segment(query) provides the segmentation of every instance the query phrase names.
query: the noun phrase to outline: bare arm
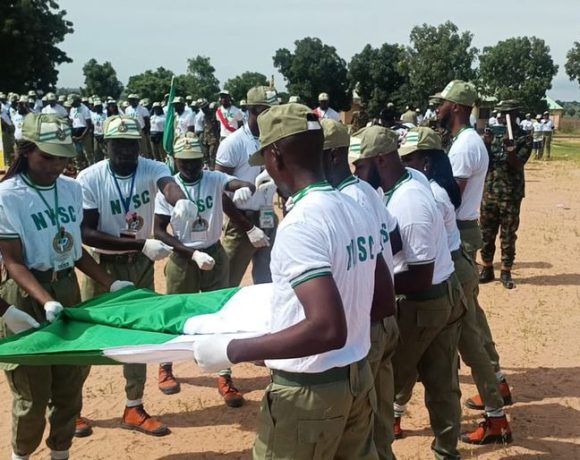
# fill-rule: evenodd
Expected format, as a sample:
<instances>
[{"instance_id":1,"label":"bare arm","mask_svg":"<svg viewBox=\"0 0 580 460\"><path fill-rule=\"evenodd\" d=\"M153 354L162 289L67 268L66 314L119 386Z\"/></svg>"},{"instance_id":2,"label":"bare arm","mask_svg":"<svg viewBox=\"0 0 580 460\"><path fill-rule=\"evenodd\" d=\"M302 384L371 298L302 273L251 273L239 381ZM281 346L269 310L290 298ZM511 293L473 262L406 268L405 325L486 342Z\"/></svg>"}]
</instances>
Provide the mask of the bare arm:
<instances>
[{"instance_id":1,"label":"bare arm","mask_svg":"<svg viewBox=\"0 0 580 460\"><path fill-rule=\"evenodd\" d=\"M371 321L379 321L386 317L395 314L395 293L390 271L382 255L378 255L375 271L375 278L373 300L371 314Z\"/></svg>"},{"instance_id":2,"label":"bare arm","mask_svg":"<svg viewBox=\"0 0 580 460\"><path fill-rule=\"evenodd\" d=\"M246 187L250 188L252 194L255 193L256 189L255 185L249 182L244 181L236 179L232 180L226 184L225 191L229 192L233 192L239 189Z\"/></svg>"},{"instance_id":3,"label":"bare arm","mask_svg":"<svg viewBox=\"0 0 580 460\"><path fill-rule=\"evenodd\" d=\"M168 176L162 178L158 180L157 184L158 188L171 206L175 206L176 202L182 199L187 199L183 191L175 181L174 177Z\"/></svg>"},{"instance_id":4,"label":"bare arm","mask_svg":"<svg viewBox=\"0 0 580 460\"><path fill-rule=\"evenodd\" d=\"M296 287L295 292L304 309L305 316L304 320L286 329L272 334L250 339L237 339L230 342L227 352L229 359L234 363L243 362L262 361L268 359L284 359L297 358L319 354L333 350L342 348L346 342L347 336L347 326L341 296L331 275L313 279Z\"/></svg>"},{"instance_id":5,"label":"bare arm","mask_svg":"<svg viewBox=\"0 0 580 460\"><path fill-rule=\"evenodd\" d=\"M228 216L233 223L244 231L250 231L254 226L246 217L235 205L228 195L224 193L222 196L222 201L224 213Z\"/></svg>"},{"instance_id":6,"label":"bare arm","mask_svg":"<svg viewBox=\"0 0 580 460\"><path fill-rule=\"evenodd\" d=\"M397 294L410 294L420 292L429 289L432 285L432 280L434 268L434 262L428 264L414 265L409 265L407 271L402 272L395 274L395 290Z\"/></svg>"},{"instance_id":7,"label":"bare arm","mask_svg":"<svg viewBox=\"0 0 580 460\"><path fill-rule=\"evenodd\" d=\"M215 166L215 170L218 171L223 172L229 175L234 175L234 168L232 167L228 167L217 164Z\"/></svg>"},{"instance_id":8,"label":"bare arm","mask_svg":"<svg viewBox=\"0 0 580 460\"><path fill-rule=\"evenodd\" d=\"M401 251L402 249L402 240L399 229L398 224L393 231L389 233L389 237L392 251L393 255L394 255Z\"/></svg>"},{"instance_id":9,"label":"bare arm","mask_svg":"<svg viewBox=\"0 0 580 460\"><path fill-rule=\"evenodd\" d=\"M455 180L459 187L461 196L463 197L463 194L467 185L468 181L467 179L459 178L455 178Z\"/></svg>"},{"instance_id":10,"label":"bare arm","mask_svg":"<svg viewBox=\"0 0 580 460\"><path fill-rule=\"evenodd\" d=\"M87 252L83 247L81 258L75 262L75 266L87 276L95 281L107 289L107 291L109 290L111 285L115 280L115 279L102 269L96 262Z\"/></svg>"},{"instance_id":11,"label":"bare arm","mask_svg":"<svg viewBox=\"0 0 580 460\"><path fill-rule=\"evenodd\" d=\"M145 243L145 240L139 239L120 237L114 236L97 230L99 221L99 213L97 209L85 209L81 228L83 244L100 249L122 251L141 251Z\"/></svg>"}]
</instances>

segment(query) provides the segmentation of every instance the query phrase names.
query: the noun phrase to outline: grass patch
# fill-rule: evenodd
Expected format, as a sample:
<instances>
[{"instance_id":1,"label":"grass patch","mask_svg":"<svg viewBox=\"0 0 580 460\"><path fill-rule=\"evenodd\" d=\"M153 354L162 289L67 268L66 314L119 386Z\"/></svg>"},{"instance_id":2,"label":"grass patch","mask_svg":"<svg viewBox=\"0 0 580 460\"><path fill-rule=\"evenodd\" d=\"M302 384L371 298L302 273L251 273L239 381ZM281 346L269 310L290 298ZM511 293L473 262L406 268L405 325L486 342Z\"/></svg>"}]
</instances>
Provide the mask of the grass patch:
<instances>
[{"instance_id":1,"label":"grass patch","mask_svg":"<svg viewBox=\"0 0 580 460\"><path fill-rule=\"evenodd\" d=\"M552 157L557 160L570 161L580 164L580 136L576 137L567 137L563 138L555 137L552 142Z\"/></svg>"}]
</instances>

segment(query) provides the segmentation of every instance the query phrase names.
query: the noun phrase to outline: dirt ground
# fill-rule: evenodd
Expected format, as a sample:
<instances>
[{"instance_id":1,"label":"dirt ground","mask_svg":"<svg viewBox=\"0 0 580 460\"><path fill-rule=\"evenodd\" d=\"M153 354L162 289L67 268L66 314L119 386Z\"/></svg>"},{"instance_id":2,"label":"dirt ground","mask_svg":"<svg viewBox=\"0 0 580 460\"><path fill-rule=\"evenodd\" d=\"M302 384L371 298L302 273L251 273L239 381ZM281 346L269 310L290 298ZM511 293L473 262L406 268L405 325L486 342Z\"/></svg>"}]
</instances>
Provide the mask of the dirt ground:
<instances>
[{"instance_id":1,"label":"dirt ground","mask_svg":"<svg viewBox=\"0 0 580 460\"><path fill-rule=\"evenodd\" d=\"M508 447L494 446L472 447L459 443L463 458L492 459L580 459L580 363L578 352L580 345L580 206L580 164L570 161L532 162L527 166L527 196L524 201L514 277L518 284L515 290L507 291L498 283L482 286L480 302L486 309L502 359L503 367L513 392L516 403L507 410L514 434L514 443ZM102 459L176 460L195 459L249 459L254 436L256 418L263 389L268 383L267 371L250 365L241 365L234 368L235 381L248 401L241 409L227 409L218 396L214 376L203 375L190 363L179 363L174 367L182 386L181 394L164 396L156 387L156 366L149 366L145 408L170 426L173 433L160 439L121 429L120 423L124 402L122 367L94 367L86 385L83 414L94 426L94 436L74 441L71 458ZM432 439L426 412L422 404L423 389L418 385L408 415L404 420L407 438L395 442L394 449L399 460L432 458L429 447ZM10 458L10 392L2 374L0 385L0 458ZM474 393L474 386L464 365L461 370L461 387L464 399ZM477 423L480 414L466 409L463 415L463 426L466 430ZM32 458L48 458L48 450L43 444ZM161 293L164 289L161 268L156 282Z\"/></svg>"}]
</instances>

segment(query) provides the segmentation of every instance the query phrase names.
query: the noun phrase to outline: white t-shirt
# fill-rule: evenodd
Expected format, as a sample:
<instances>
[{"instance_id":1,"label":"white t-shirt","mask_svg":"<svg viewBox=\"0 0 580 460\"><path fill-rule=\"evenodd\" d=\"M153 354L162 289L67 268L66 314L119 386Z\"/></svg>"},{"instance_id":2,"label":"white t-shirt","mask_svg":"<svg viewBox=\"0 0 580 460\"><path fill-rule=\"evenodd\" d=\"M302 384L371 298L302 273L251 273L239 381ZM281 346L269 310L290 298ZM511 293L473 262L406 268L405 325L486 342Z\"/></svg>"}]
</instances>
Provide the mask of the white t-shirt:
<instances>
[{"instance_id":1,"label":"white t-shirt","mask_svg":"<svg viewBox=\"0 0 580 460\"><path fill-rule=\"evenodd\" d=\"M203 171L201 179L193 183L184 183L178 173L174 176L178 184L184 192L198 207L198 216L204 221L204 225L198 229L192 227L192 222L184 223L180 221L171 223L174 236L186 246L196 249L204 249L217 243L220 239L223 222L222 194L227 184L236 178L219 171ZM155 214L171 216L173 208L167 201L162 193L158 192L156 196L155 207Z\"/></svg>"},{"instance_id":2,"label":"white t-shirt","mask_svg":"<svg viewBox=\"0 0 580 460\"><path fill-rule=\"evenodd\" d=\"M42 109L41 113L46 114L55 114L60 116L66 118L68 117L68 113L64 107L56 103L53 107L49 104Z\"/></svg>"},{"instance_id":3,"label":"white t-shirt","mask_svg":"<svg viewBox=\"0 0 580 460\"><path fill-rule=\"evenodd\" d=\"M338 121L340 121L340 117L338 113L333 109L329 106L327 110L323 110L319 107L317 107L314 111L320 119L332 119Z\"/></svg>"},{"instance_id":4,"label":"white t-shirt","mask_svg":"<svg viewBox=\"0 0 580 460\"><path fill-rule=\"evenodd\" d=\"M216 111L216 118L220 123L220 135L222 138L227 137L234 133L236 131L233 132L225 128L224 124L219 115L220 112L222 114L224 119L228 122L231 127L237 130L243 123L243 112L238 108L233 105L226 109L222 106L218 107Z\"/></svg>"},{"instance_id":5,"label":"white t-shirt","mask_svg":"<svg viewBox=\"0 0 580 460\"><path fill-rule=\"evenodd\" d=\"M189 130L189 128L194 126L194 115L192 111L186 111L184 110L181 115L176 112L175 123L175 132L176 136L185 135Z\"/></svg>"},{"instance_id":6,"label":"white t-shirt","mask_svg":"<svg viewBox=\"0 0 580 460\"><path fill-rule=\"evenodd\" d=\"M109 166L109 160L103 160L80 172L77 179L82 186L83 198L83 208L89 210L97 209L99 213L99 221L97 230L116 237L120 236L121 232L127 229L129 222L133 221L137 239L145 239L150 238L152 234L155 199L158 190L156 182L165 177L172 177L167 165L157 161L139 157L136 173L126 177L116 176L116 180ZM96 252L109 253L124 253L133 251L111 251L96 248ZM129 198L127 211L122 202L128 198ZM120 192L117 188L116 182L119 186Z\"/></svg>"},{"instance_id":7,"label":"white t-shirt","mask_svg":"<svg viewBox=\"0 0 580 460\"><path fill-rule=\"evenodd\" d=\"M83 128L87 127L87 120L91 120L91 113L87 106L81 103L78 107L71 107L69 117L72 121L72 128Z\"/></svg>"},{"instance_id":8,"label":"white t-shirt","mask_svg":"<svg viewBox=\"0 0 580 460\"><path fill-rule=\"evenodd\" d=\"M371 185L351 175L337 186L337 190L349 196L363 208L368 216L372 217L378 226L381 237L381 251L392 277L394 277L394 266L392 250L390 242L390 232L394 231L397 225L396 221L387 210L381 199Z\"/></svg>"},{"instance_id":9,"label":"white t-shirt","mask_svg":"<svg viewBox=\"0 0 580 460\"><path fill-rule=\"evenodd\" d=\"M499 124L497 118L495 117L490 117L488 120L488 126L497 126Z\"/></svg>"},{"instance_id":10,"label":"white t-shirt","mask_svg":"<svg viewBox=\"0 0 580 460\"><path fill-rule=\"evenodd\" d=\"M7 124L8 126L12 126L11 113L11 109L9 104L0 103L0 117L3 123Z\"/></svg>"},{"instance_id":11,"label":"white t-shirt","mask_svg":"<svg viewBox=\"0 0 580 460\"><path fill-rule=\"evenodd\" d=\"M544 120L543 125L543 131L546 132L552 132L554 129L554 125L551 119L547 119L549 120Z\"/></svg>"},{"instance_id":12,"label":"white t-shirt","mask_svg":"<svg viewBox=\"0 0 580 460\"><path fill-rule=\"evenodd\" d=\"M16 140L21 140L22 138L22 129L25 116L26 115L22 115L18 112L15 112L12 116L12 122L14 126L15 129L14 136Z\"/></svg>"},{"instance_id":13,"label":"white t-shirt","mask_svg":"<svg viewBox=\"0 0 580 460\"><path fill-rule=\"evenodd\" d=\"M50 187L36 186L37 192L29 179L22 175L18 175L0 184L0 239L21 239L24 263L30 269L45 271L53 269L58 271L74 267L74 262L82 257L82 240L80 226L83 218L81 186L74 180L63 176L59 177L54 185ZM58 223L55 217L55 186L58 200ZM64 233L60 233L60 228L64 228ZM45 199L45 203L39 194Z\"/></svg>"},{"instance_id":14,"label":"white t-shirt","mask_svg":"<svg viewBox=\"0 0 580 460\"><path fill-rule=\"evenodd\" d=\"M132 118L137 119L138 122L141 129L145 128L145 123L144 119L150 117L148 109L140 105L134 107L130 105L125 109L125 116Z\"/></svg>"},{"instance_id":15,"label":"white t-shirt","mask_svg":"<svg viewBox=\"0 0 580 460\"><path fill-rule=\"evenodd\" d=\"M465 221L478 219L480 214L480 208L483 192L484 184L487 173L489 162L489 155L482 139L475 130L468 128L459 133L454 140L452 144L448 155L452 167L454 178L468 180L462 195L462 202L457 211L457 220Z\"/></svg>"},{"instance_id":16,"label":"white t-shirt","mask_svg":"<svg viewBox=\"0 0 580 460\"><path fill-rule=\"evenodd\" d=\"M228 168L233 168L232 175L243 181L254 183L256 178L262 171L262 167L249 165L249 156L259 149L259 139L252 134L247 125L245 125L220 143L216 156L216 164ZM260 210L261 207L272 205L273 197L276 191L275 187L268 187L268 188L258 191L246 202L238 207L245 210Z\"/></svg>"},{"instance_id":17,"label":"white t-shirt","mask_svg":"<svg viewBox=\"0 0 580 460\"><path fill-rule=\"evenodd\" d=\"M441 213L447 235L447 240L450 253L459 249L461 244L460 233L457 224L455 208L452 203L446 190L435 181L431 179L430 184L438 209Z\"/></svg>"},{"instance_id":18,"label":"white t-shirt","mask_svg":"<svg viewBox=\"0 0 580 460\"><path fill-rule=\"evenodd\" d=\"M204 127L205 113L201 110L195 115L194 122L194 126L195 132L199 134L200 133L204 131Z\"/></svg>"},{"instance_id":19,"label":"white t-shirt","mask_svg":"<svg viewBox=\"0 0 580 460\"><path fill-rule=\"evenodd\" d=\"M542 141L543 139L543 133L544 131L543 122L537 121L536 120L533 124L533 140L537 142L538 141Z\"/></svg>"},{"instance_id":20,"label":"white t-shirt","mask_svg":"<svg viewBox=\"0 0 580 460\"><path fill-rule=\"evenodd\" d=\"M431 188L429 180L427 178L424 173L413 168L408 167L404 168L411 174L412 178L416 180L426 187L426 188L430 190Z\"/></svg>"},{"instance_id":21,"label":"white t-shirt","mask_svg":"<svg viewBox=\"0 0 580 460\"><path fill-rule=\"evenodd\" d=\"M94 130L94 135L98 136L102 136L104 134L103 129L104 121L106 120L107 116L105 112L97 112L91 111L91 119L93 124Z\"/></svg>"},{"instance_id":22,"label":"white t-shirt","mask_svg":"<svg viewBox=\"0 0 580 460\"><path fill-rule=\"evenodd\" d=\"M447 236L441 214L438 209L432 192L414 178L407 172L402 180L390 191L385 194L385 202L387 209L397 221L402 240L402 250L394 255L394 272L399 273L408 270L408 265L420 265L434 262L434 270L432 284L438 284L448 279L453 272L454 268L447 242Z\"/></svg>"},{"instance_id":23,"label":"white t-shirt","mask_svg":"<svg viewBox=\"0 0 580 460\"><path fill-rule=\"evenodd\" d=\"M151 129L151 133L156 133L163 132L165 127L166 117L166 115L160 115L152 114L150 118Z\"/></svg>"},{"instance_id":24,"label":"white t-shirt","mask_svg":"<svg viewBox=\"0 0 580 460\"><path fill-rule=\"evenodd\" d=\"M270 268L272 273L273 287L271 326L272 333L286 329L305 319L304 310L294 291L297 286L314 278L332 275L341 296L347 323L347 341L342 349L302 358L265 361L268 368L284 371L306 373L322 372L335 367L345 366L358 361L366 356L370 348L370 316L373 294L376 259L380 246L380 236L378 230L359 205L349 197L335 190L326 181L310 185L293 196L294 206L280 224L272 251Z\"/></svg>"}]
</instances>

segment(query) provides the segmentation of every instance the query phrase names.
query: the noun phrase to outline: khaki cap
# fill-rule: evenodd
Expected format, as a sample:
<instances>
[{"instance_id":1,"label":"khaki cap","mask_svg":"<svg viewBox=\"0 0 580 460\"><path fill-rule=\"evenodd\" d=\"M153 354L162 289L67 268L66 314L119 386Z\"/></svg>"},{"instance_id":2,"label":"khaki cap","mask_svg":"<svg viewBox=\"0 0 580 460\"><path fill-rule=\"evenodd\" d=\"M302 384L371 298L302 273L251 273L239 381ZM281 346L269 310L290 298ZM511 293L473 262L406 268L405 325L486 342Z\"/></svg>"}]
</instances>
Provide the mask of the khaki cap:
<instances>
[{"instance_id":1,"label":"khaki cap","mask_svg":"<svg viewBox=\"0 0 580 460\"><path fill-rule=\"evenodd\" d=\"M201 145L199 138L192 133L185 136L181 136L175 141L173 150L175 159L199 159L203 158L203 153Z\"/></svg>"},{"instance_id":2,"label":"khaki cap","mask_svg":"<svg viewBox=\"0 0 580 460\"><path fill-rule=\"evenodd\" d=\"M328 101L329 99L329 95L325 92L321 92L318 97L318 101Z\"/></svg>"},{"instance_id":3,"label":"khaki cap","mask_svg":"<svg viewBox=\"0 0 580 460\"><path fill-rule=\"evenodd\" d=\"M50 92L48 93L47 93L45 97L47 102L53 102L57 101L57 98L55 94L56 93Z\"/></svg>"},{"instance_id":4,"label":"khaki cap","mask_svg":"<svg viewBox=\"0 0 580 460\"><path fill-rule=\"evenodd\" d=\"M93 106L97 106L101 105L102 107L103 103L100 99L93 99Z\"/></svg>"},{"instance_id":5,"label":"khaki cap","mask_svg":"<svg viewBox=\"0 0 580 460\"><path fill-rule=\"evenodd\" d=\"M299 96L290 96L289 101L287 102L292 103L300 103L301 101Z\"/></svg>"},{"instance_id":6,"label":"khaki cap","mask_svg":"<svg viewBox=\"0 0 580 460\"><path fill-rule=\"evenodd\" d=\"M521 106L518 100L512 99L508 100L503 100L499 102L495 108L496 111L505 113L516 110L519 110Z\"/></svg>"},{"instance_id":7,"label":"khaki cap","mask_svg":"<svg viewBox=\"0 0 580 460\"><path fill-rule=\"evenodd\" d=\"M249 157L249 165L256 166L264 164L264 159L262 155L262 150L273 143L290 136L314 130L322 130L322 127L311 109L301 104L287 104L283 105L277 105L262 113L258 116L257 120L260 133L260 149Z\"/></svg>"},{"instance_id":8,"label":"khaki cap","mask_svg":"<svg viewBox=\"0 0 580 460\"><path fill-rule=\"evenodd\" d=\"M247 103L246 99L241 99L239 104L241 105L239 106L243 106L247 105Z\"/></svg>"},{"instance_id":9,"label":"khaki cap","mask_svg":"<svg viewBox=\"0 0 580 460\"><path fill-rule=\"evenodd\" d=\"M152 104L152 108L154 108L161 107L161 103L159 102L155 102Z\"/></svg>"},{"instance_id":10,"label":"khaki cap","mask_svg":"<svg viewBox=\"0 0 580 460\"><path fill-rule=\"evenodd\" d=\"M29 92L28 90L28 96L30 97L34 97L35 99L37 95L35 91L34 90L30 90Z\"/></svg>"},{"instance_id":11,"label":"khaki cap","mask_svg":"<svg viewBox=\"0 0 580 460\"><path fill-rule=\"evenodd\" d=\"M341 148L350 146L350 136L346 127L341 123L332 119L321 119L320 123L323 129L324 135L324 144L323 149L325 150Z\"/></svg>"},{"instance_id":12,"label":"khaki cap","mask_svg":"<svg viewBox=\"0 0 580 460\"><path fill-rule=\"evenodd\" d=\"M355 133L351 138L349 153L349 161L353 163L361 159L384 155L396 152L398 147L398 134L387 128L376 125L363 128Z\"/></svg>"},{"instance_id":13,"label":"khaki cap","mask_svg":"<svg viewBox=\"0 0 580 460\"><path fill-rule=\"evenodd\" d=\"M58 102L65 102L67 99L66 95L60 95L58 98Z\"/></svg>"},{"instance_id":14,"label":"khaki cap","mask_svg":"<svg viewBox=\"0 0 580 460\"><path fill-rule=\"evenodd\" d=\"M141 131L136 119L124 116L111 116L106 119L103 126L104 139L141 139Z\"/></svg>"},{"instance_id":15,"label":"khaki cap","mask_svg":"<svg viewBox=\"0 0 580 460\"><path fill-rule=\"evenodd\" d=\"M247 94L247 100L243 102L248 106L265 106L270 107L274 105L278 105L277 94L276 92L265 86L257 86L250 89ZM241 106L245 104L240 103Z\"/></svg>"},{"instance_id":16,"label":"khaki cap","mask_svg":"<svg viewBox=\"0 0 580 460\"><path fill-rule=\"evenodd\" d=\"M460 80L452 80L441 93L441 99L449 101L453 103L465 106L472 107L475 103L478 97L477 91L473 84Z\"/></svg>"},{"instance_id":17,"label":"khaki cap","mask_svg":"<svg viewBox=\"0 0 580 460\"><path fill-rule=\"evenodd\" d=\"M77 153L73 145L71 128L66 119L53 114L47 114L29 113L24 119L22 129L22 139L29 141L35 144L40 150L49 155L58 157L71 158L75 157Z\"/></svg>"},{"instance_id":18,"label":"khaki cap","mask_svg":"<svg viewBox=\"0 0 580 460\"><path fill-rule=\"evenodd\" d=\"M18 98L18 102L21 103L28 103L29 101L29 97L26 95L22 95Z\"/></svg>"},{"instance_id":19,"label":"khaki cap","mask_svg":"<svg viewBox=\"0 0 580 460\"><path fill-rule=\"evenodd\" d=\"M209 105L208 101L204 98L200 98L196 101L199 108L203 108Z\"/></svg>"},{"instance_id":20,"label":"khaki cap","mask_svg":"<svg viewBox=\"0 0 580 460\"><path fill-rule=\"evenodd\" d=\"M185 100L184 98L180 96L175 96L173 100L173 104L180 103L181 103L185 104Z\"/></svg>"},{"instance_id":21,"label":"khaki cap","mask_svg":"<svg viewBox=\"0 0 580 460\"><path fill-rule=\"evenodd\" d=\"M420 127L414 128L408 131L399 148L398 147L398 152L401 157L412 153L419 150L442 150L442 145L440 136L432 129L427 127Z\"/></svg>"},{"instance_id":22,"label":"khaki cap","mask_svg":"<svg viewBox=\"0 0 580 460\"><path fill-rule=\"evenodd\" d=\"M127 95L127 99L139 99L139 95L134 93Z\"/></svg>"},{"instance_id":23,"label":"khaki cap","mask_svg":"<svg viewBox=\"0 0 580 460\"><path fill-rule=\"evenodd\" d=\"M150 104L150 100L148 98L144 98L140 100L139 104L143 106L146 106Z\"/></svg>"}]
</instances>

